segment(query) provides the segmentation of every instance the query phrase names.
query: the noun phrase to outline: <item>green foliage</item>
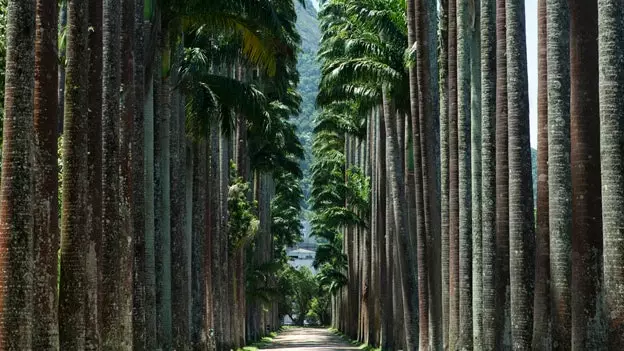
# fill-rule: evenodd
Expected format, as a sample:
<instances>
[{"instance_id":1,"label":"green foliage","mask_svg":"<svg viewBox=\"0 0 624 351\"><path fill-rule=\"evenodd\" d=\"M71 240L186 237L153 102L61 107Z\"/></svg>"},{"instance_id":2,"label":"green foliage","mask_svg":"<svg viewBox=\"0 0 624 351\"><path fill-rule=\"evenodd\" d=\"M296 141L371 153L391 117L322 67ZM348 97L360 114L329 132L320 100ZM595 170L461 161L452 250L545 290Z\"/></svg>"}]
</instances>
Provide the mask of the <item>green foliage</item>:
<instances>
[{"instance_id":1,"label":"green foliage","mask_svg":"<svg viewBox=\"0 0 624 351\"><path fill-rule=\"evenodd\" d=\"M331 301L331 297L329 294L321 292L318 296L315 296L312 300L310 304L310 308L306 316L306 317L311 324L325 325L329 325L331 321L331 312L330 307Z\"/></svg>"},{"instance_id":2,"label":"green foliage","mask_svg":"<svg viewBox=\"0 0 624 351\"><path fill-rule=\"evenodd\" d=\"M276 193L272 201L271 208L272 221L271 225L271 229L274 239L276 254L277 257L285 257L285 247L291 247L302 240L302 226L301 224L302 210L301 205L303 201L303 194L299 179L290 173L275 174Z\"/></svg>"},{"instance_id":3,"label":"green foliage","mask_svg":"<svg viewBox=\"0 0 624 351\"><path fill-rule=\"evenodd\" d=\"M257 302L258 303L265 308L268 308L272 302L279 301L283 298L284 292L279 285L279 280L276 285L274 278L286 267L286 262L279 260L257 265L247 265L246 280L245 279L246 287L246 296L249 301Z\"/></svg>"},{"instance_id":4,"label":"green foliage","mask_svg":"<svg viewBox=\"0 0 624 351\"><path fill-rule=\"evenodd\" d=\"M304 178L302 182L302 188L307 200L309 197L311 182L309 171L310 163L312 156L312 145L314 121L318 113L316 110L315 103L318 91L318 87L320 80L320 64L316 56L318 49L321 36L317 16L317 12L310 0L306 0L305 5L296 4L297 19L296 26L301 36L301 49L298 54L297 69L299 73L300 79L298 87L298 91L302 98L301 105L301 112L298 117L294 120L300 140L305 152L305 158L301 163L301 168L304 174Z\"/></svg>"},{"instance_id":5,"label":"green foliage","mask_svg":"<svg viewBox=\"0 0 624 351\"><path fill-rule=\"evenodd\" d=\"M243 178L237 176L236 168L232 162L231 167L231 178L228 196L228 212L229 216L227 230L229 237L230 249L235 250L247 245L253 238L258 231L259 221L255 215L255 210L257 203L248 201L249 183L245 182Z\"/></svg>"},{"instance_id":6,"label":"green foliage","mask_svg":"<svg viewBox=\"0 0 624 351\"><path fill-rule=\"evenodd\" d=\"M306 267L294 268L290 266L281 271L278 277L278 286L284 293L283 297L278 305L279 309L280 316L289 315L296 325L303 325L314 298L317 294L318 290L318 283L313 273Z\"/></svg>"}]
</instances>

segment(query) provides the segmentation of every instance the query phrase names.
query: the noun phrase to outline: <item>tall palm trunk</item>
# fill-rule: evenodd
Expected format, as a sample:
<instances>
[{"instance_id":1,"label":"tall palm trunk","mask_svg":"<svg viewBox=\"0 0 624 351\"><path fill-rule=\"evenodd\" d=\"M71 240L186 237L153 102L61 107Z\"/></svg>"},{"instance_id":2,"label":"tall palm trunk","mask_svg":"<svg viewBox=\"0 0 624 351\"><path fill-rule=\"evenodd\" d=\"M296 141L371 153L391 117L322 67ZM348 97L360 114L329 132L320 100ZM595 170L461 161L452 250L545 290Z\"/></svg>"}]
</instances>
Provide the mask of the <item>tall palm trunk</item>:
<instances>
[{"instance_id":1,"label":"tall palm trunk","mask_svg":"<svg viewBox=\"0 0 624 351\"><path fill-rule=\"evenodd\" d=\"M603 344L604 334L599 323L602 315L597 301L601 301L602 271L601 263L602 235L600 180L600 147L598 81L598 11L596 2L570 1L570 97L571 152L572 210L572 255L575 259L572 262L571 298L572 348L577 350L590 349L599 349Z\"/></svg>"},{"instance_id":2,"label":"tall palm trunk","mask_svg":"<svg viewBox=\"0 0 624 351\"><path fill-rule=\"evenodd\" d=\"M439 109L440 139L440 172L441 194L440 198L441 208L441 264L442 286L441 299L442 297L442 345L444 350L448 347L449 331L449 143L449 121L448 117L449 105L448 78L447 80L449 62L448 57L448 0L442 0L440 4L439 19L439 64L439 79L440 101Z\"/></svg>"},{"instance_id":3,"label":"tall palm trunk","mask_svg":"<svg viewBox=\"0 0 624 351\"><path fill-rule=\"evenodd\" d=\"M440 208L439 161L438 151L439 147L438 92L436 91L438 79L437 73L438 67L437 54L433 48L435 40L437 23L435 3L427 0L417 0L415 4L415 38L417 49L417 58L416 85L411 87L417 91L412 98L417 105L412 107L412 114L414 154L416 208L423 208L417 216L418 247L422 244L419 260L420 330L421 334L420 341L421 349L431 346L436 350L442 347L442 306L441 295L442 291L440 254L441 246ZM432 335L428 335L430 329Z\"/></svg>"},{"instance_id":4,"label":"tall palm trunk","mask_svg":"<svg viewBox=\"0 0 624 351\"><path fill-rule=\"evenodd\" d=\"M539 0L538 5L538 124L537 201L536 218L537 222L536 233L536 268L534 312L533 341L532 345L533 349L551 349L552 345L551 332L552 326L550 308L550 257L549 220L548 167L548 106L547 83L547 33L546 0Z\"/></svg>"},{"instance_id":5,"label":"tall palm trunk","mask_svg":"<svg viewBox=\"0 0 624 351\"><path fill-rule=\"evenodd\" d=\"M484 350L496 350L496 317L497 313L496 298L496 198L496 65L496 13L494 0L481 0L480 22L481 28L480 34L481 44L481 86L482 136L481 140L482 162L482 246L482 306L483 342L482 346Z\"/></svg>"},{"instance_id":6,"label":"tall palm trunk","mask_svg":"<svg viewBox=\"0 0 624 351\"><path fill-rule=\"evenodd\" d=\"M419 97L419 90L423 82L419 78L416 67L410 67L409 73L410 87L410 98L412 133L412 140L414 172L414 188L411 195L414 199L415 210L413 214L415 227L410 230L417 234L412 240L412 250L416 246L418 273L418 301L419 349L423 350L429 347L429 297L427 251L427 234L425 230L424 205L423 180L423 173L419 111L420 104ZM418 0L411 0L407 2L408 36L408 46L417 45L417 16L416 9ZM422 60L425 55L419 51L419 61L417 66L424 69ZM423 49L421 44L419 49Z\"/></svg>"},{"instance_id":7,"label":"tall palm trunk","mask_svg":"<svg viewBox=\"0 0 624 351\"><path fill-rule=\"evenodd\" d=\"M459 192L458 153L458 123L457 66L457 0L449 0L448 43L448 97L449 101L448 122L449 135L448 139L449 161L448 171L449 175L449 318L448 341L445 349L455 349L458 342L460 330L459 305L460 292L459 281L460 277L459 272Z\"/></svg>"},{"instance_id":8,"label":"tall palm trunk","mask_svg":"<svg viewBox=\"0 0 624 351\"><path fill-rule=\"evenodd\" d=\"M369 214L368 222L369 226L361 231L362 267L362 274L361 293L362 305L361 309L362 319L362 342L368 344L374 345L375 339L374 334L375 325L373 321L375 317L373 297L375 296L373 285L373 281L372 272L374 271L372 259L373 255L372 251L373 241L371 232L373 229L373 215ZM369 145L368 141L372 140L373 127L372 122L372 115L369 114L367 125L367 137L360 143L363 151L363 168L365 177L371 177L370 172L371 159L369 158L366 150Z\"/></svg>"},{"instance_id":9,"label":"tall palm trunk","mask_svg":"<svg viewBox=\"0 0 624 351\"><path fill-rule=\"evenodd\" d=\"M144 302L145 316L145 345L146 349L155 349L157 346L157 316L156 283L155 228L155 220L156 212L155 199L158 199L155 195L155 144L154 140L156 115L154 109L157 102L155 91L158 91L155 87L160 76L154 70L154 66L160 72L160 64L152 66L152 71L145 75L146 79L146 85L144 105L144 125L143 123L144 137L145 181L145 210L144 261L144 294L145 298ZM140 264L134 268L140 270ZM140 283L140 278L137 277Z\"/></svg>"},{"instance_id":10,"label":"tall palm trunk","mask_svg":"<svg viewBox=\"0 0 624 351\"><path fill-rule=\"evenodd\" d=\"M472 321L472 237L471 159L471 145L470 141L471 129L470 123L471 109L470 45L471 37L468 1L458 2L457 15L457 50L458 120L457 124L458 132L458 160L459 182L459 279L460 296L459 305L460 321L459 348L472 350L472 334L473 330Z\"/></svg>"},{"instance_id":11,"label":"tall palm trunk","mask_svg":"<svg viewBox=\"0 0 624 351\"><path fill-rule=\"evenodd\" d=\"M33 258L33 195L31 166L34 147L33 104L35 69L35 21L36 13L34 0L8 1L7 26L7 45L3 139L3 146L0 215L0 245L3 251L0 261L0 321L0 350L31 349L33 308L33 278L32 274Z\"/></svg>"},{"instance_id":12,"label":"tall palm trunk","mask_svg":"<svg viewBox=\"0 0 624 351\"><path fill-rule=\"evenodd\" d=\"M483 325L482 321L483 315L483 269L482 246L482 177L482 162L481 103L480 36L480 0L475 0L474 5L474 16L472 28L472 40L470 44L471 58L471 143L472 199L472 302L473 318L472 322L473 328L472 335L474 349L479 350L483 349Z\"/></svg>"},{"instance_id":13,"label":"tall palm trunk","mask_svg":"<svg viewBox=\"0 0 624 351\"><path fill-rule=\"evenodd\" d=\"M373 107L371 114L370 121L369 153L370 159L371 195L370 230L370 283L368 289L368 298L370 303L369 312L369 325L370 335L369 344L379 348L379 337L381 313L379 308L380 292L380 288L379 275L381 262L379 256L379 233L378 229L379 215L378 199L379 195L378 186L377 142L378 130L378 120L376 111Z\"/></svg>"},{"instance_id":14,"label":"tall palm trunk","mask_svg":"<svg viewBox=\"0 0 624 351\"><path fill-rule=\"evenodd\" d=\"M509 238L511 298L513 302L511 310L513 349L530 349L532 341L533 313L534 259L535 248L534 205L532 185L531 156L529 130L529 110L524 1L518 0L507 0L506 7L507 46L507 63L509 155L509 174L514 176L509 178Z\"/></svg>"},{"instance_id":15,"label":"tall palm trunk","mask_svg":"<svg viewBox=\"0 0 624 351\"><path fill-rule=\"evenodd\" d=\"M570 286L571 272L571 199L570 150L570 104L569 49L569 18L567 1L555 0L547 0L547 19L548 35L547 52L548 86L548 129L549 135L548 146L549 210L551 283L550 287L551 299L551 307L553 315L553 345L560 345L565 349L570 348L571 334Z\"/></svg>"},{"instance_id":16,"label":"tall palm trunk","mask_svg":"<svg viewBox=\"0 0 624 351\"><path fill-rule=\"evenodd\" d=\"M222 263L220 267L221 272L220 279L225 283L221 285L222 293L220 302L224 305L222 313L223 329L222 336L225 347L229 348L233 348L232 327L232 303L231 299L232 283L230 267L231 262L230 245L228 231L228 195L230 171L229 157L230 137L229 133L221 130L219 141L219 189L220 193L219 200L220 233L220 245Z\"/></svg>"},{"instance_id":17,"label":"tall palm trunk","mask_svg":"<svg viewBox=\"0 0 624 351\"><path fill-rule=\"evenodd\" d=\"M132 173L133 169L132 140L136 101L134 87L134 66L135 0L122 0L121 39L121 90L123 94L121 98L120 131L120 180L121 200L120 204L121 216L121 233L119 245L120 284L120 305L121 333L120 337L124 345L132 345L135 335L138 342L137 348L143 348L143 317L134 318L134 313L143 314L142 308L134 309L133 296L133 271L134 255L133 214L132 192L136 189ZM133 326L134 320L138 322Z\"/></svg>"},{"instance_id":18,"label":"tall palm trunk","mask_svg":"<svg viewBox=\"0 0 624 351\"><path fill-rule=\"evenodd\" d=\"M429 322L431 345L434 349L442 349L442 329L441 325L442 313L442 303L441 299L442 289L441 275L442 271L440 259L441 255L441 219L440 214L441 208L440 198L441 194L440 177L439 105L438 78L438 63L437 52L434 48L438 29L437 0L424 0L417 2L417 43L423 47L416 53L421 55L418 78L422 87L420 93L419 112L423 170L424 218L427 236L428 248L431 254L427 258L429 267L428 274L431 301Z\"/></svg>"},{"instance_id":19,"label":"tall palm trunk","mask_svg":"<svg viewBox=\"0 0 624 351\"><path fill-rule=\"evenodd\" d=\"M377 124L378 132L376 138L378 171L379 173L377 185L378 199L378 242L380 262L380 287L389 286L390 282L389 265L387 258L385 241L388 234L388 229L386 225L386 218L390 216L387 212L387 193L386 188L387 182L386 159L386 135L385 120L383 108L378 107L378 120ZM380 336L381 347L386 350L389 343L389 336L392 331L391 294L387 293L380 296L381 323Z\"/></svg>"},{"instance_id":20,"label":"tall palm trunk","mask_svg":"<svg viewBox=\"0 0 624 351\"><path fill-rule=\"evenodd\" d=\"M388 143L388 171L390 180L389 184L390 186L392 206L395 216L395 223L397 239L396 242L400 245L401 255L397 256L399 270L402 276L402 294L405 337L407 349L411 350L415 348L417 332L413 329L417 327L418 320L415 311L418 302L413 290L417 285L416 274L415 254L410 248L407 230L407 217L405 212L406 202L405 189L398 184L403 185L404 179L403 169L400 158L396 126L396 115L389 102L384 101L384 109L386 134ZM384 100L389 100L389 96L384 96Z\"/></svg>"},{"instance_id":21,"label":"tall palm trunk","mask_svg":"<svg viewBox=\"0 0 624 351\"><path fill-rule=\"evenodd\" d=\"M206 284L207 273L205 269L206 259L211 259L205 255L206 249L206 243L210 243L206 234L206 191L207 187L206 168L207 164L206 145L204 142L195 142L192 146L192 165L193 163L192 180L192 261L191 273L192 295L192 313L191 317L192 337L191 341L194 348L207 348L207 340L201 337L207 334L209 326L209 318L206 309L212 302L207 298L209 294L209 285Z\"/></svg>"},{"instance_id":22,"label":"tall palm trunk","mask_svg":"<svg viewBox=\"0 0 624 351\"><path fill-rule=\"evenodd\" d=\"M88 179L87 207L88 253L86 271L87 276L85 317L86 339L86 349L93 350L100 347L100 329L102 310L97 304L103 299L101 286L102 269L102 141L102 65L103 5L102 1L90 0L89 5L89 27L94 29L89 31L89 37L88 41L90 62L89 67L88 112Z\"/></svg>"},{"instance_id":23,"label":"tall palm trunk","mask_svg":"<svg viewBox=\"0 0 624 351\"><path fill-rule=\"evenodd\" d=\"M33 225L34 263L35 267L34 298L34 309L38 315L33 321L32 347L38 349L58 350L58 293L57 289L59 236L58 219L58 164L57 143L58 66L56 60L50 59L57 56L58 35L57 20L57 4L53 2L38 0L36 10L35 67L34 86L34 161L33 168L34 172Z\"/></svg>"},{"instance_id":24,"label":"tall palm trunk","mask_svg":"<svg viewBox=\"0 0 624 351\"><path fill-rule=\"evenodd\" d=\"M219 200L221 191L219 185L219 128L216 123L210 126L210 156L208 204L209 208L210 228L210 238L212 245L212 279L213 283L212 290L214 302L214 323L213 327L217 337L216 344L218 350L224 347L222 338L224 330L223 321L222 317L225 310L223 304L223 294L222 287L225 282L221 281L221 267L224 261L221 248L221 237L223 234L221 230L220 223Z\"/></svg>"},{"instance_id":25,"label":"tall palm trunk","mask_svg":"<svg viewBox=\"0 0 624 351\"><path fill-rule=\"evenodd\" d=\"M497 316L495 324L497 328L496 332L497 338L496 349L510 348L509 341L511 340L510 297L509 252L509 190L508 147L508 128L507 79L506 42L506 1L512 0L501 0L497 2L496 17L496 62L497 70L496 93L496 273L496 306Z\"/></svg>"},{"instance_id":26,"label":"tall palm trunk","mask_svg":"<svg viewBox=\"0 0 624 351\"><path fill-rule=\"evenodd\" d=\"M157 336L159 348L168 349L172 347L172 322L171 299L171 232L170 161L170 127L171 109L170 58L169 31L166 24L162 25L160 36L160 44L155 65L156 74L155 79L155 95L157 95L157 103L155 102L156 113L154 117L155 141L154 152L155 164L155 214L156 218L155 223L156 281L157 321Z\"/></svg>"},{"instance_id":27,"label":"tall palm trunk","mask_svg":"<svg viewBox=\"0 0 624 351\"><path fill-rule=\"evenodd\" d=\"M144 1L137 1L132 14L134 27L134 65L133 69L134 105L130 150L131 168L131 203L133 247L133 346L138 349L149 349L153 345L146 343L151 334L147 324L146 294L146 235L146 210L150 205L146 205L146 179L145 126L144 108L145 94L145 75L144 28L143 24L144 18Z\"/></svg>"},{"instance_id":28,"label":"tall palm trunk","mask_svg":"<svg viewBox=\"0 0 624 351\"><path fill-rule=\"evenodd\" d=\"M88 100L87 91L89 65L84 63L84 59L88 53L87 41L88 37L88 1L69 0L67 6L68 12L67 57L65 89L63 156L63 174L62 197L60 285L59 300L59 325L60 349L85 349L85 297L82 288L86 282L85 264L88 250L88 239L85 235L88 231L86 217L88 169L84 166L87 162L88 145L87 140L88 125L86 117Z\"/></svg>"},{"instance_id":29,"label":"tall palm trunk","mask_svg":"<svg viewBox=\"0 0 624 351\"><path fill-rule=\"evenodd\" d=\"M184 125L183 123L184 111L180 109L180 104L183 100L180 89L176 87L179 83L179 78L177 72L177 67L183 58L180 43L177 42L181 30L176 28L172 37L175 41L174 65L171 70L172 92L170 127L171 167L170 171L171 187L171 252L172 274L172 320L174 349L181 349L190 342L189 313L190 302L188 298L189 290L188 271L186 249L187 244L185 236L185 141Z\"/></svg>"},{"instance_id":30,"label":"tall palm trunk","mask_svg":"<svg viewBox=\"0 0 624 351\"><path fill-rule=\"evenodd\" d=\"M599 50L600 132L601 168L602 200L604 283L604 312L606 316L608 348L615 350L624 348L624 248L622 234L624 223L624 185L621 178L624 173L624 102L624 66L620 65L624 58L624 7L621 0L599 0L598 5Z\"/></svg>"},{"instance_id":31,"label":"tall palm trunk","mask_svg":"<svg viewBox=\"0 0 624 351\"><path fill-rule=\"evenodd\" d=\"M121 49L120 41L121 27L121 0L112 0L104 3L103 62L103 76L102 143L103 147L102 160L103 173L102 184L103 207L102 212L103 245L102 254L103 261L102 268L102 326L102 345L106 348L121 348L123 336L123 317L122 288L124 277L121 271L122 240L124 231L120 206L121 201L120 166L120 89L121 77L120 73Z\"/></svg>"},{"instance_id":32,"label":"tall palm trunk","mask_svg":"<svg viewBox=\"0 0 624 351\"><path fill-rule=\"evenodd\" d=\"M203 332L208 334L211 328L214 330L214 322L216 306L215 305L213 277L212 272L213 268L213 232L212 225L213 221L211 208L212 204L211 195L212 191L211 184L211 161L210 132L207 131L205 144L199 153L200 161L205 164L199 167L200 171L205 179L203 183L205 188L199 192L204 196L204 228L202 231L203 235L203 265L201 272L204 278L202 282L204 294L203 296L204 300L203 304L205 317L204 318ZM205 343L210 344L211 340L204 340ZM197 210L194 207L194 216Z\"/></svg>"}]
</instances>

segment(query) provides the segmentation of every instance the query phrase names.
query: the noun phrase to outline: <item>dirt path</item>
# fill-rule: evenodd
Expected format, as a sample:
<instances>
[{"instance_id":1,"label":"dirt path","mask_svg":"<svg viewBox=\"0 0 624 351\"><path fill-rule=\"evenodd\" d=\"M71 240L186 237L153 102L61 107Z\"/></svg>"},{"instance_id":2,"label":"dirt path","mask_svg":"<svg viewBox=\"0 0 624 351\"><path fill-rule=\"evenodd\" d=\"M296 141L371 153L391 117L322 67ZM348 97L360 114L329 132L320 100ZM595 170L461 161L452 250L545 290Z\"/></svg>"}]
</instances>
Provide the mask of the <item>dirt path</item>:
<instances>
[{"instance_id":1,"label":"dirt path","mask_svg":"<svg viewBox=\"0 0 624 351\"><path fill-rule=\"evenodd\" d=\"M266 349L284 351L336 351L359 350L359 348L348 343L338 336L332 334L329 330L320 328L289 328L277 336L271 345L263 348Z\"/></svg>"}]
</instances>

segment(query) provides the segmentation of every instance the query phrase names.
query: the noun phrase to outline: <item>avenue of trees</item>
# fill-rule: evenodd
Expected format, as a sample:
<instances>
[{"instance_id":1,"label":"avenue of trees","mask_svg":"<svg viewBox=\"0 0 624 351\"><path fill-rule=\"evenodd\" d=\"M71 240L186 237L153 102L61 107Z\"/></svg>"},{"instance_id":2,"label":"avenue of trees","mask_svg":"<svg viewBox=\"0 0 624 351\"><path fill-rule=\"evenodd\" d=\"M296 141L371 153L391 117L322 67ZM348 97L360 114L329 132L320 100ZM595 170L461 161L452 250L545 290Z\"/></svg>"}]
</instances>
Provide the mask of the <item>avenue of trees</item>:
<instances>
[{"instance_id":1,"label":"avenue of trees","mask_svg":"<svg viewBox=\"0 0 624 351\"><path fill-rule=\"evenodd\" d=\"M386 350L624 350L624 1L539 0L537 17L539 23L538 134L537 197L534 201L529 136L529 109L524 0L328 0L321 6L320 16L322 36L319 54L322 75L317 103L319 109L313 146L312 185L313 233L323 239L325 272L333 278L332 325L355 339Z\"/></svg>"},{"instance_id":2,"label":"avenue of trees","mask_svg":"<svg viewBox=\"0 0 624 351\"><path fill-rule=\"evenodd\" d=\"M3 44L6 54L0 199L0 350L188 350L233 350L280 327L279 305L285 293L279 289L279 274L288 266L285 248L299 241L301 234L300 214L303 197L300 187L302 149L290 118L299 113L301 99L296 91L299 78L296 69L299 35L295 28L295 5L292 0L59 0L4 0L0 2Z\"/></svg>"}]
</instances>

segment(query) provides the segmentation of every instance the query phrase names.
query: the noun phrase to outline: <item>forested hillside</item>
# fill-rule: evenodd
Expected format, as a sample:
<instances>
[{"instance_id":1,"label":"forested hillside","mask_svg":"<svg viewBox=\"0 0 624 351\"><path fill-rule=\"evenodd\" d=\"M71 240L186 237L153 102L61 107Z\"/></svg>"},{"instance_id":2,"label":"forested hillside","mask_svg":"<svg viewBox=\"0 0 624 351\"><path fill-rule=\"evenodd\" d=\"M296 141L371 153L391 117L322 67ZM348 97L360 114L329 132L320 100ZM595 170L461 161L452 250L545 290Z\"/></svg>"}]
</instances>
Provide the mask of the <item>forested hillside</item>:
<instances>
[{"instance_id":1,"label":"forested hillside","mask_svg":"<svg viewBox=\"0 0 624 351\"><path fill-rule=\"evenodd\" d=\"M317 18L317 11L310 0L306 0L305 7L296 2L297 21L296 25L302 39L297 68L300 75L299 91L302 97L301 112L300 116L295 119L300 139L306 151L306 160L303 161L302 170L306 171L310 161L311 154L310 149L311 145L313 125L315 113L315 101L318 89L320 74L320 65L316 57L320 36L319 24ZM307 187L304 186L304 192Z\"/></svg>"}]
</instances>

